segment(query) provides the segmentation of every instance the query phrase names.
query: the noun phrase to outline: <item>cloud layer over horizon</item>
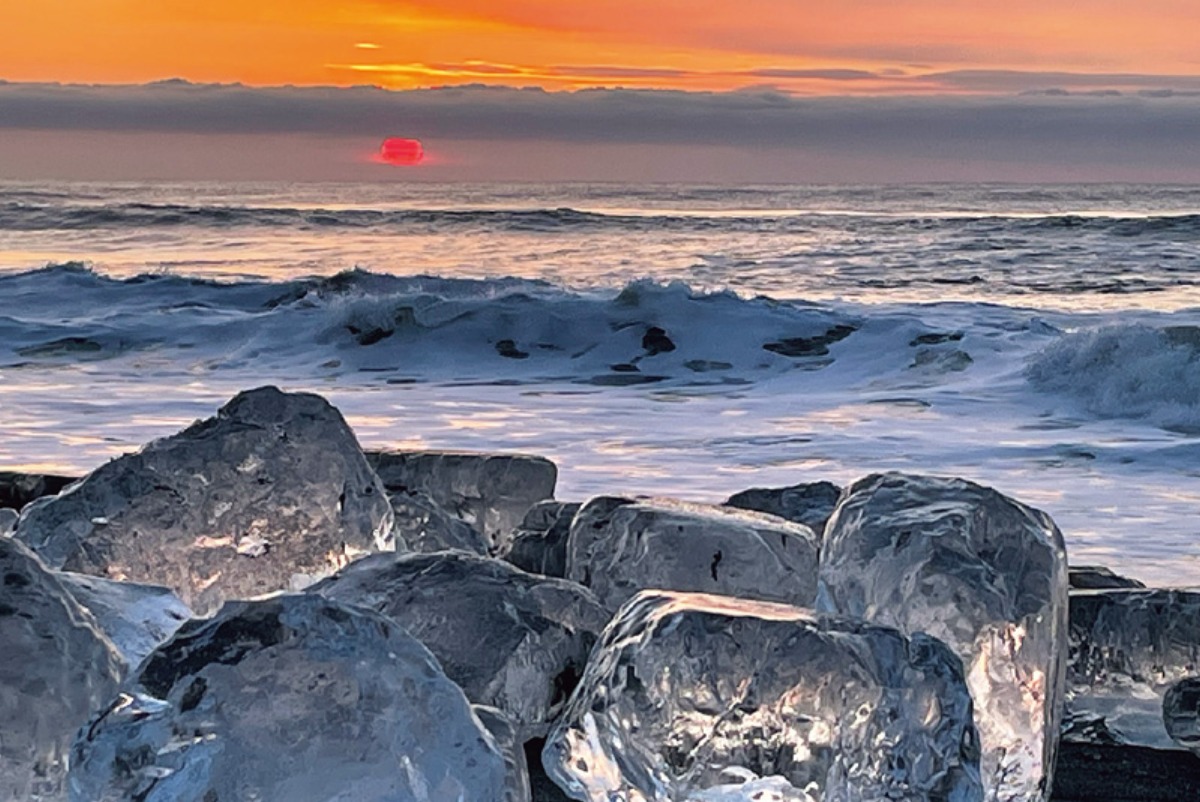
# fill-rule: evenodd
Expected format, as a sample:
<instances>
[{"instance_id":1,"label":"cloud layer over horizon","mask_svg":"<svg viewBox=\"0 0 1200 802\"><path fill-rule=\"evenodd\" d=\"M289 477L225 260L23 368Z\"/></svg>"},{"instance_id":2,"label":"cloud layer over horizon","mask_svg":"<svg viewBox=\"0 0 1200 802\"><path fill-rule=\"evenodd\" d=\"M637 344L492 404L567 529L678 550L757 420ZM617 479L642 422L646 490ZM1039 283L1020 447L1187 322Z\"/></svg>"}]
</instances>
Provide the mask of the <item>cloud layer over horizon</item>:
<instances>
[{"instance_id":1,"label":"cloud layer over horizon","mask_svg":"<svg viewBox=\"0 0 1200 802\"><path fill-rule=\"evenodd\" d=\"M906 172L887 165L918 159L933 181L986 178L1021 180L1050 167L1087 180L1200 180L1200 78L1155 84L1146 76L1126 76L1132 92L1092 91L1100 82L1095 76L1063 74L1036 76L994 71L941 73L938 79L971 90L982 86L1003 90L1039 85L1044 91L997 95L945 94L870 96L796 97L766 88L726 92L630 89L590 89L566 92L481 86L395 91L369 87L250 87L234 84L194 84L178 80L139 85L73 85L0 82L0 128L8 141L40 133L91 132L110 144L124 136L144 142L179 137L298 137L375 142L387 135L413 136L455 154L454 143L488 144L510 154L525 148L591 149L598 153L641 148L727 152L733 162L748 164L758 158L786 162L793 153L796 174L781 169L777 180L802 180L823 157L830 170L847 173L842 180L913 180ZM458 179L508 177L493 164L473 164L468 149L461 148L440 176ZM677 175L655 176L659 180L744 180L697 159L680 163ZM11 143L0 143L0 177L34 177L37 165L17 165ZM554 174L530 174L531 179L595 178L585 169L571 176L569 159L548 159L556 165ZM331 177L329 169L295 177ZM862 175L838 166L859 164ZM192 160L189 177L203 166ZM215 164L213 177L225 178Z\"/></svg>"}]
</instances>

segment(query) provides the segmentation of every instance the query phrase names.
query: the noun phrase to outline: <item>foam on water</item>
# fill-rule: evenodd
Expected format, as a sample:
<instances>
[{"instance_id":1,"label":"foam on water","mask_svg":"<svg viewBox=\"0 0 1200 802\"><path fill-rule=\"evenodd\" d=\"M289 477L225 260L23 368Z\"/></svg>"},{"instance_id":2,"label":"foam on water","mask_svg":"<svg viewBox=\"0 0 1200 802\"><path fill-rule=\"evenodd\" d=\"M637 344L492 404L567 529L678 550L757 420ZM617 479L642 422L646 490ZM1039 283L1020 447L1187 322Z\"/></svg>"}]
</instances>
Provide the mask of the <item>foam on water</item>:
<instances>
[{"instance_id":1,"label":"foam on water","mask_svg":"<svg viewBox=\"0 0 1200 802\"><path fill-rule=\"evenodd\" d=\"M1107 326L1068 333L1029 360L1028 376L1036 388L1072 396L1087 410L1100 416L1143 419L1164 428L1193 433L1200 432L1200 328L1190 325L1155 326L1135 324Z\"/></svg>"},{"instance_id":2,"label":"foam on water","mask_svg":"<svg viewBox=\"0 0 1200 802\"><path fill-rule=\"evenodd\" d=\"M560 463L560 497L574 501L595 493L646 493L714 503L745 487L827 479L843 483L882 469L961 475L1048 510L1065 532L1073 561L1105 563L1154 584L1197 584L1200 568L1194 512L1200 500L1199 248L1192 218L1200 193L1187 189L1007 188L797 188L497 187L483 188L135 186L0 186L0 206L27 222L0 228L0 465L78 472L210 414L238 390L267 383L324 394L345 413L366 445L542 452ZM115 220L83 224L84 212ZM30 270L49 261L90 260Z\"/></svg>"}]
</instances>

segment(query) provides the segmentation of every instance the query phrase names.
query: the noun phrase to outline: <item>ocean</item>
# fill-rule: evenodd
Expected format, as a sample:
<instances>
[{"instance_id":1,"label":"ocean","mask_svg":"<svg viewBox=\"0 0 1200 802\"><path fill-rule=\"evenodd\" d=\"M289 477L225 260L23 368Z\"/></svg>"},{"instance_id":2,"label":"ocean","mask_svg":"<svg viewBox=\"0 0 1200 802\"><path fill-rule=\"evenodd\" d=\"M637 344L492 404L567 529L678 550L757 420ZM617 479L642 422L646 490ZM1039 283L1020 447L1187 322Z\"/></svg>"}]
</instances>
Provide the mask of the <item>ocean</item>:
<instances>
[{"instance_id":1,"label":"ocean","mask_svg":"<svg viewBox=\"0 0 1200 802\"><path fill-rule=\"evenodd\" d=\"M737 490L826 479L841 484L883 469L959 476L993 486L1052 515L1064 532L1073 564L1103 564L1156 586L1200 586L1200 187L955 185L903 186L753 186L326 184L109 184L0 182L0 467L78 474L211 413L237 391L265 384L321 393L342 410L364 446L533 452L558 463L560 499L620 492L718 502Z\"/></svg>"}]
</instances>

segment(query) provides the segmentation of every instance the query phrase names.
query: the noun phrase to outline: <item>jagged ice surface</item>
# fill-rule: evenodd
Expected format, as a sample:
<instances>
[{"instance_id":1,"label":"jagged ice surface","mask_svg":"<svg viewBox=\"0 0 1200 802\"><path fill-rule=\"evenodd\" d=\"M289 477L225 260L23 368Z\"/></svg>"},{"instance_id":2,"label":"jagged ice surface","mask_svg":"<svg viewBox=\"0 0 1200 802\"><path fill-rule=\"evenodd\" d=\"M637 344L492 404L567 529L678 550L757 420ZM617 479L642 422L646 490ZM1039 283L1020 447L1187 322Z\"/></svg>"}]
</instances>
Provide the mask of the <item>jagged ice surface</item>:
<instances>
[{"instance_id":1,"label":"jagged ice surface","mask_svg":"<svg viewBox=\"0 0 1200 802\"><path fill-rule=\"evenodd\" d=\"M609 617L589 591L567 581L529 574L499 560L451 551L431 554L378 554L358 560L310 590L336 600L373 609L397 621L431 650L451 679L458 683L473 702L497 707L511 717L524 738L543 734L583 671L590 649Z\"/></svg>"},{"instance_id":2,"label":"jagged ice surface","mask_svg":"<svg viewBox=\"0 0 1200 802\"><path fill-rule=\"evenodd\" d=\"M479 554L487 554L490 544L486 537L469 524L445 511L426 493L396 491L388 493L394 520L393 529L396 551L432 552L450 549L457 549Z\"/></svg>"},{"instance_id":3,"label":"jagged ice surface","mask_svg":"<svg viewBox=\"0 0 1200 802\"><path fill-rule=\"evenodd\" d=\"M522 778L508 778L504 754L471 709L461 690L447 679L428 650L395 623L371 611L347 607L312 593L228 604L212 619L192 621L149 657L123 687L121 695L83 730L74 747L69 778L72 802L201 802L255 800L259 802L527 802L520 793Z\"/></svg>"},{"instance_id":4,"label":"jagged ice surface","mask_svg":"<svg viewBox=\"0 0 1200 802\"><path fill-rule=\"evenodd\" d=\"M248 597L307 584L362 553L392 548L392 512L382 487L339 412L319 396L264 387L238 394L213 417L103 465L60 495L37 500L24 509L15 534L54 567L113 579L167 585L200 615L211 613L226 599Z\"/></svg>"},{"instance_id":5,"label":"jagged ice surface","mask_svg":"<svg viewBox=\"0 0 1200 802\"><path fill-rule=\"evenodd\" d=\"M1164 748L1194 747L1195 725L1187 725L1187 699L1196 700L1194 688L1200 677L1200 592L1177 590L1131 588L1072 592L1070 600L1070 637L1071 659L1067 685L1067 738L1074 740L1099 740ZM1172 706L1165 699L1176 687Z\"/></svg>"},{"instance_id":6,"label":"jagged ice surface","mask_svg":"<svg viewBox=\"0 0 1200 802\"><path fill-rule=\"evenodd\" d=\"M572 521L567 550L567 578L591 588L607 609L614 610L639 590L652 588L721 594L810 606L815 598L819 541L810 528L774 516L731 508L661 499L637 500L601 496L586 503Z\"/></svg>"},{"instance_id":7,"label":"jagged ice surface","mask_svg":"<svg viewBox=\"0 0 1200 802\"><path fill-rule=\"evenodd\" d=\"M65 778L68 751L75 731L86 722L91 712L107 702L116 689L124 666L114 647L48 568L20 542L0 536L0 752L0 798L6 802L56 802L66 799Z\"/></svg>"},{"instance_id":8,"label":"jagged ice surface","mask_svg":"<svg viewBox=\"0 0 1200 802\"><path fill-rule=\"evenodd\" d=\"M553 497L558 468L552 462L540 456L426 451L383 451L367 453L369 460L390 492L422 492L447 511L474 527L498 547L522 519L529 507L539 501Z\"/></svg>"},{"instance_id":9,"label":"jagged ice surface","mask_svg":"<svg viewBox=\"0 0 1200 802\"><path fill-rule=\"evenodd\" d=\"M144 657L169 638L185 622L193 617L193 613L170 589L158 586L121 582L80 574L61 572L56 575L72 597L94 617L99 627L118 649L130 667L137 666Z\"/></svg>"},{"instance_id":10,"label":"jagged ice surface","mask_svg":"<svg viewBox=\"0 0 1200 802\"><path fill-rule=\"evenodd\" d=\"M918 802L979 800L978 745L960 662L943 644L923 634L908 638L891 629L778 604L700 594L645 591L624 605L606 630L566 711L547 740L542 759L550 776L575 799L596 802L618 799L649 802L781 800L815 802L888 799Z\"/></svg>"},{"instance_id":11,"label":"jagged ice surface","mask_svg":"<svg viewBox=\"0 0 1200 802\"><path fill-rule=\"evenodd\" d=\"M1067 600L1067 563L1061 534L1049 517L987 488L964 480L900 474L881 474L864 478L849 486L826 529L821 562L819 608L897 628L907 634L926 633L946 643L963 660L982 746L982 777L988 800L1023 802L1048 798L1059 734L1066 663Z\"/></svg>"}]
</instances>

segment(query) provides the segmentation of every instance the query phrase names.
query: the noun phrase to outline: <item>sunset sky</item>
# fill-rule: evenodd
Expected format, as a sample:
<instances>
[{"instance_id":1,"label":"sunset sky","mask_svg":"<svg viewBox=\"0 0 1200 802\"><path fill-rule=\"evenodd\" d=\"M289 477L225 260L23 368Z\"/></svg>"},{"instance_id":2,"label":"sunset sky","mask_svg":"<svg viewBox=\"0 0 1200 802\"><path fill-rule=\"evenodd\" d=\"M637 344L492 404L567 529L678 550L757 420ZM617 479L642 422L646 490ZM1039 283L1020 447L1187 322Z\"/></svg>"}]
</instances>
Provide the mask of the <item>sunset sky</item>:
<instances>
[{"instance_id":1,"label":"sunset sky","mask_svg":"<svg viewBox=\"0 0 1200 802\"><path fill-rule=\"evenodd\" d=\"M602 179L859 181L944 179L1193 180L1200 178L1200 4L1192 0L1036 0L842 0L598 0L588 3L541 0L341 0L189 0L43 0L6 7L0 37L0 178L232 178ZM430 157L417 168L392 168L370 161L370 154L385 135L420 137Z\"/></svg>"}]
</instances>

